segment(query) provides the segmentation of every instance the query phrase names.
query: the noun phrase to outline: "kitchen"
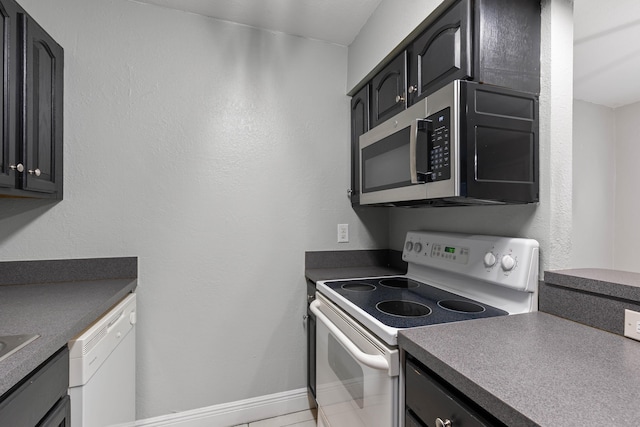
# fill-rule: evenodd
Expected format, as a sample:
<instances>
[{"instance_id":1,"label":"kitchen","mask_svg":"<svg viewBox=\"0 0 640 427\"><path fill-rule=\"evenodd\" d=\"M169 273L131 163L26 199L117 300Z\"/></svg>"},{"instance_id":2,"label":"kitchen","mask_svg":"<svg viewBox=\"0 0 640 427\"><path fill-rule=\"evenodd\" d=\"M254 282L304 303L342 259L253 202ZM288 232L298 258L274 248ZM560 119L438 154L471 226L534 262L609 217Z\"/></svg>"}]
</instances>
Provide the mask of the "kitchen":
<instances>
[{"instance_id":1,"label":"kitchen","mask_svg":"<svg viewBox=\"0 0 640 427\"><path fill-rule=\"evenodd\" d=\"M577 212L572 212L572 60L571 5L563 1L543 2L542 64L540 146L540 205L427 209L352 209L345 193L349 177L349 99L345 94L440 2L415 0L408 5L385 0L349 47L270 32L132 1L64 0L52 2L25 0L20 2L65 49L65 197L61 203L7 199L0 210L2 260L138 256L139 263L138 388L138 419L149 418L286 392L297 403L305 391L304 251L383 248L401 249L406 230L425 229L530 236L540 241L542 271L577 266L568 249L576 231L571 225ZM349 224L350 243L335 243L338 224ZM426 11L405 16L406 9Z\"/></svg>"}]
</instances>

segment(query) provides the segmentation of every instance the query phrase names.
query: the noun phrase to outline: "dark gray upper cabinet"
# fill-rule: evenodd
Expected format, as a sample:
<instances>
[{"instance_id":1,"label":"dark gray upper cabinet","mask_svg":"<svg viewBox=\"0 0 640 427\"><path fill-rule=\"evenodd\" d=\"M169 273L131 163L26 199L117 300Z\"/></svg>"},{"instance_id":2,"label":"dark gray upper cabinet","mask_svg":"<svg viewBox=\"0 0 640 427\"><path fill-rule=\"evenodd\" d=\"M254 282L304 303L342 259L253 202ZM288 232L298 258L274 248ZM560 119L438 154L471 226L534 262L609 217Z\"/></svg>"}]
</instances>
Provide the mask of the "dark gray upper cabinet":
<instances>
[{"instance_id":1,"label":"dark gray upper cabinet","mask_svg":"<svg viewBox=\"0 0 640 427\"><path fill-rule=\"evenodd\" d=\"M539 0L475 0L474 15L474 80L480 82L509 88L535 94L540 94L540 51L541 29L541 6Z\"/></svg>"},{"instance_id":2,"label":"dark gray upper cabinet","mask_svg":"<svg viewBox=\"0 0 640 427\"><path fill-rule=\"evenodd\" d=\"M444 86L451 81L459 79L468 79L472 77L472 59L471 4L469 0L464 0L456 3L441 16L408 47L408 86L407 91L410 103L414 103Z\"/></svg>"},{"instance_id":3,"label":"dark gray upper cabinet","mask_svg":"<svg viewBox=\"0 0 640 427\"><path fill-rule=\"evenodd\" d=\"M63 124L63 82L64 56L62 47L13 0L0 0L1 41L3 46L2 65L2 108L0 122L0 196L62 199L63 172L62 168Z\"/></svg>"},{"instance_id":4,"label":"dark gray upper cabinet","mask_svg":"<svg viewBox=\"0 0 640 427\"><path fill-rule=\"evenodd\" d=\"M371 127L374 127L406 108L406 96L405 92L406 82L406 52L403 51L372 79L372 109Z\"/></svg>"},{"instance_id":5,"label":"dark gray upper cabinet","mask_svg":"<svg viewBox=\"0 0 640 427\"><path fill-rule=\"evenodd\" d=\"M17 112L17 105L15 101L18 93L17 68L18 61L10 57L18 52L16 43L18 36L17 22L18 12L17 4L11 0L0 0L0 41L2 48L0 71L2 75L0 93L0 188L16 188L16 173L15 168L17 163L16 158L17 141L16 136Z\"/></svg>"},{"instance_id":6,"label":"dark gray upper cabinet","mask_svg":"<svg viewBox=\"0 0 640 427\"><path fill-rule=\"evenodd\" d=\"M539 0L446 0L401 43L388 56L369 76L349 94L354 95L365 84L371 84L371 128L376 126L421 99L457 79L474 81L536 94L540 92L540 17L541 9Z\"/></svg>"},{"instance_id":7,"label":"dark gray upper cabinet","mask_svg":"<svg viewBox=\"0 0 640 427\"><path fill-rule=\"evenodd\" d=\"M29 191L53 194L62 193L62 157L63 65L63 49L28 15L22 14L21 19L24 32L22 38L25 42L23 72L24 83L22 87L24 101L22 106L24 110L23 129L23 162L26 172L22 174L22 188Z\"/></svg>"},{"instance_id":8,"label":"dark gray upper cabinet","mask_svg":"<svg viewBox=\"0 0 640 427\"><path fill-rule=\"evenodd\" d=\"M370 104L369 100L370 96L370 85L365 85L357 94L352 97L351 102L351 186L349 194L353 205L358 205L360 197L360 187L359 166L360 160L359 137L370 129Z\"/></svg>"}]
</instances>

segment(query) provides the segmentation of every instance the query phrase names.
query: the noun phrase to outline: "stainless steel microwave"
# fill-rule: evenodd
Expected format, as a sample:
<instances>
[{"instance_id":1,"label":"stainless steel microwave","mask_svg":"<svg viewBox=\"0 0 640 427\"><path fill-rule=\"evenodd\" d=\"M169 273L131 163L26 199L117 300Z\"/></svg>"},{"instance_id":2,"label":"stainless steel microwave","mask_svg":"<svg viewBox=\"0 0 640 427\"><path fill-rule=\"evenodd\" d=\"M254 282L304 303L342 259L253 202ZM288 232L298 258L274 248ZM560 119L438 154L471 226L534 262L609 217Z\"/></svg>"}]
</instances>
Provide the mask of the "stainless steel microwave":
<instances>
[{"instance_id":1,"label":"stainless steel microwave","mask_svg":"<svg viewBox=\"0 0 640 427\"><path fill-rule=\"evenodd\" d=\"M536 95L473 82L456 80L400 113L360 136L360 203L364 205L455 205L529 203L539 201L538 100Z\"/></svg>"}]
</instances>

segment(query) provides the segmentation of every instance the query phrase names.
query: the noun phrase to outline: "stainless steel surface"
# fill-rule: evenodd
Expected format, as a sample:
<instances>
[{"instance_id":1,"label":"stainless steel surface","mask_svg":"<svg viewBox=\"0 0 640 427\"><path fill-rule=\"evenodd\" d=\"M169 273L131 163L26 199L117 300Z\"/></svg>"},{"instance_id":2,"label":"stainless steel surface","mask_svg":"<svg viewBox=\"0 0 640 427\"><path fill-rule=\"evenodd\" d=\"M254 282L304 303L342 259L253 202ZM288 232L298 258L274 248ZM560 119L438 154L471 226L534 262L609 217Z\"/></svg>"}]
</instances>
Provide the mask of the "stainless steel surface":
<instances>
[{"instance_id":1,"label":"stainless steel surface","mask_svg":"<svg viewBox=\"0 0 640 427\"><path fill-rule=\"evenodd\" d=\"M0 336L0 361L1 361L13 354L39 337L40 335L35 334L33 335L22 335Z\"/></svg>"},{"instance_id":2,"label":"stainless steel surface","mask_svg":"<svg viewBox=\"0 0 640 427\"><path fill-rule=\"evenodd\" d=\"M449 132L450 144L450 168L451 178L446 180L430 182L427 186L427 199L434 199L448 197L456 197L460 196L460 164L459 153L460 141L458 131L460 124L460 81L455 81L432 94L427 97L427 113L426 117L439 112L446 108L451 107L450 116Z\"/></svg>"},{"instance_id":3,"label":"stainless steel surface","mask_svg":"<svg viewBox=\"0 0 640 427\"><path fill-rule=\"evenodd\" d=\"M24 170L24 165L20 163L16 165L10 165L10 168L13 170L17 170L19 172L23 172Z\"/></svg>"},{"instance_id":4,"label":"stainless steel surface","mask_svg":"<svg viewBox=\"0 0 640 427\"><path fill-rule=\"evenodd\" d=\"M418 179L417 168L417 142L418 126L420 122L425 121L421 119L414 119L411 124L409 149L410 161L410 169L411 183L416 184L425 183L426 181Z\"/></svg>"},{"instance_id":5,"label":"stainless steel surface","mask_svg":"<svg viewBox=\"0 0 640 427\"><path fill-rule=\"evenodd\" d=\"M428 116L427 111L427 100L425 98L395 116L372 129L360 136L359 144L361 153L364 148L376 143L380 140L393 134L405 127L409 127L416 118L424 118ZM360 204L366 204L383 203L391 198L397 201L421 200L426 198L426 185L413 185L400 188L390 189L373 192L363 192L364 183L361 178L360 185ZM360 158L359 171L362 171L363 163L363 159L361 154Z\"/></svg>"}]
</instances>

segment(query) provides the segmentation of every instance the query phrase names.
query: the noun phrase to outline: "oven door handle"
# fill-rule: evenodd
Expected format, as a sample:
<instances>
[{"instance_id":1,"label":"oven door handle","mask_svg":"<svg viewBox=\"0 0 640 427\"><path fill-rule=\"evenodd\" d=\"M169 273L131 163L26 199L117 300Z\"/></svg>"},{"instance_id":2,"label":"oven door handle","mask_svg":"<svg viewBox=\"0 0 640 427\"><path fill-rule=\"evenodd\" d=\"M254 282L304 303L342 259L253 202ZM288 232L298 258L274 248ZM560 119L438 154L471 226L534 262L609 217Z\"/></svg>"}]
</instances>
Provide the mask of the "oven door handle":
<instances>
[{"instance_id":1,"label":"oven door handle","mask_svg":"<svg viewBox=\"0 0 640 427\"><path fill-rule=\"evenodd\" d=\"M334 336L357 361L371 368L379 370L389 370L390 366L389 362L381 355L371 355L363 352L338 328L317 308L322 304L319 300L315 300L310 304L310 308L313 313L329 330Z\"/></svg>"}]
</instances>

